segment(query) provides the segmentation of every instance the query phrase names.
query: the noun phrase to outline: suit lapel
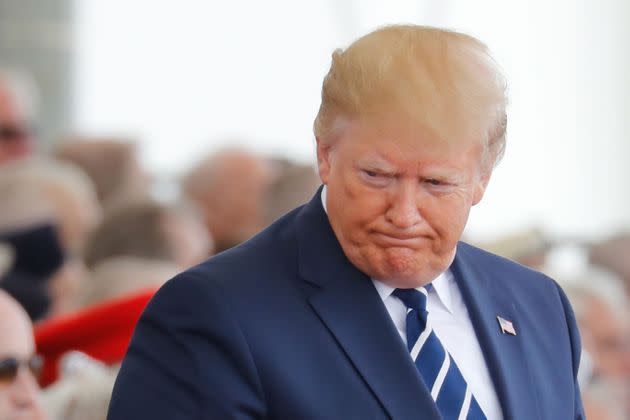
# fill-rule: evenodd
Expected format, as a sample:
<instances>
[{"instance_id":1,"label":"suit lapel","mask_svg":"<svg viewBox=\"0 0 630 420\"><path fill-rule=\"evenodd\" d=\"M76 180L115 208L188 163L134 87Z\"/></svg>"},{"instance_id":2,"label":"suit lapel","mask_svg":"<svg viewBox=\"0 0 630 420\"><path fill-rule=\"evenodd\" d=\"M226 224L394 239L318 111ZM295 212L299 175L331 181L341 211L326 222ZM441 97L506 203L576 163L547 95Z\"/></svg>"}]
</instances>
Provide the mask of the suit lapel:
<instances>
[{"instance_id":1,"label":"suit lapel","mask_svg":"<svg viewBox=\"0 0 630 420\"><path fill-rule=\"evenodd\" d=\"M333 336L391 418L396 419L420 418L438 420L440 416L427 388L423 383L378 294L369 278L354 267L345 256L323 211L319 191L313 200L303 208L298 218L299 270L301 277L316 288L308 297L311 306Z\"/></svg>"},{"instance_id":2,"label":"suit lapel","mask_svg":"<svg viewBox=\"0 0 630 420\"><path fill-rule=\"evenodd\" d=\"M461 291L493 381L502 409L504 418L539 418L541 413L537 413L537 403L533 390L533 384L529 372L528 363L521 341L527 337L519 331L519 313L514 297L492 277L485 273L474 263L469 255L469 248L460 244L456 258L451 268ZM501 330L497 316L512 322L518 335L504 334Z\"/></svg>"}]
</instances>

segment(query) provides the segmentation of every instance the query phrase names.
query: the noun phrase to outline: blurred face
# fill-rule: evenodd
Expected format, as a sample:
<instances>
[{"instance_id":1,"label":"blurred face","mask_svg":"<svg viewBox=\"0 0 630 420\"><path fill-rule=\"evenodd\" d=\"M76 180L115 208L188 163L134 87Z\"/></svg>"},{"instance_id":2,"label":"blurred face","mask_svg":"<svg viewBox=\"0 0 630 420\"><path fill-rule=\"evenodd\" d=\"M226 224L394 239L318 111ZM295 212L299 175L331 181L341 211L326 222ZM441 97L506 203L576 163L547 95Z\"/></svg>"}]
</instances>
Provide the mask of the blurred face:
<instances>
[{"instance_id":1,"label":"blurred face","mask_svg":"<svg viewBox=\"0 0 630 420\"><path fill-rule=\"evenodd\" d=\"M4 420L33 419L45 419L39 400L39 388L34 376L28 368L28 361L34 356L34 346L30 322L26 319L24 315L10 308L4 308L5 303L3 298L0 303L0 330L0 373L0 419ZM16 360L19 366L15 376L7 374L7 366L13 364L10 359Z\"/></svg>"},{"instance_id":2,"label":"blurred face","mask_svg":"<svg viewBox=\"0 0 630 420\"><path fill-rule=\"evenodd\" d=\"M207 218L211 234L217 242L218 248L223 248L225 244L234 245L250 238L265 227L265 221L263 215L263 207L264 198L274 178L273 166L266 160L257 156L246 154L239 154L225 159L219 175L220 180L212 191L208 191L206 206L208 214ZM217 200L217 193L221 199Z\"/></svg>"},{"instance_id":3,"label":"blurred face","mask_svg":"<svg viewBox=\"0 0 630 420\"><path fill-rule=\"evenodd\" d=\"M10 94L0 86L0 164L15 159L26 156L33 151L33 140L25 118L21 113Z\"/></svg>"},{"instance_id":4,"label":"blurred face","mask_svg":"<svg viewBox=\"0 0 630 420\"><path fill-rule=\"evenodd\" d=\"M187 268L200 263L209 257L213 250L213 243L202 222L192 217L187 217L183 215L172 214L164 220L163 228L170 240L177 265L182 268Z\"/></svg>"},{"instance_id":5,"label":"blurred face","mask_svg":"<svg viewBox=\"0 0 630 420\"><path fill-rule=\"evenodd\" d=\"M52 192L52 200L56 205L59 212L60 220L59 232L61 241L66 251L73 255L81 255L84 250L87 239L89 235L99 223L102 218L102 211L96 197L87 195L83 196L67 189L57 188L57 190Z\"/></svg>"},{"instance_id":6,"label":"blurred face","mask_svg":"<svg viewBox=\"0 0 630 420\"><path fill-rule=\"evenodd\" d=\"M444 142L432 135L422 127L399 117L383 117L376 122L358 121L349 122L332 144L326 144L318 139L318 167L323 183L327 185L327 211L333 229L346 255L352 263L367 275L396 287L412 288L428 283L448 267L454 258L455 248L465 226L471 207L481 200L488 178L481 176L479 164L482 150L481 142L463 138L454 142Z\"/></svg>"},{"instance_id":7,"label":"blurred face","mask_svg":"<svg viewBox=\"0 0 630 420\"><path fill-rule=\"evenodd\" d=\"M585 345L589 350L593 359L596 372L610 379L630 380L630 330L624 315L615 312L611 307L601 300L593 299L590 304L581 323L585 333Z\"/></svg>"},{"instance_id":8,"label":"blurred face","mask_svg":"<svg viewBox=\"0 0 630 420\"><path fill-rule=\"evenodd\" d=\"M83 261L78 258L68 258L64 263L49 279L49 289L51 300L51 305L49 311L49 316L53 317L69 313L76 309L76 302L83 290L83 287L87 278L87 270Z\"/></svg>"}]
</instances>

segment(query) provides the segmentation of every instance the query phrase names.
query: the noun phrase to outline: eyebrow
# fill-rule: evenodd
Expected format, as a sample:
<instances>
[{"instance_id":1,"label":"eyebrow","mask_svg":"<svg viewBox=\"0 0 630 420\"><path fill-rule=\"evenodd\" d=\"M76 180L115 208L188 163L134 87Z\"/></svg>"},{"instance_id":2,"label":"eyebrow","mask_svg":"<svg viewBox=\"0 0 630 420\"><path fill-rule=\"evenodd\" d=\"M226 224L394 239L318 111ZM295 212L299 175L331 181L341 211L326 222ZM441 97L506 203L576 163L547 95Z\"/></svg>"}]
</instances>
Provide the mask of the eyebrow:
<instances>
[{"instance_id":1,"label":"eyebrow","mask_svg":"<svg viewBox=\"0 0 630 420\"><path fill-rule=\"evenodd\" d=\"M428 179L435 179L439 181L445 181L454 184L460 184L464 181L464 177L460 174L454 171L443 170L439 170L431 169L422 177Z\"/></svg>"},{"instance_id":2,"label":"eyebrow","mask_svg":"<svg viewBox=\"0 0 630 420\"><path fill-rule=\"evenodd\" d=\"M381 171L386 172L396 172L396 168L391 164L384 159L377 157L372 158L366 158L356 161L356 165L364 169L372 169Z\"/></svg>"}]
</instances>

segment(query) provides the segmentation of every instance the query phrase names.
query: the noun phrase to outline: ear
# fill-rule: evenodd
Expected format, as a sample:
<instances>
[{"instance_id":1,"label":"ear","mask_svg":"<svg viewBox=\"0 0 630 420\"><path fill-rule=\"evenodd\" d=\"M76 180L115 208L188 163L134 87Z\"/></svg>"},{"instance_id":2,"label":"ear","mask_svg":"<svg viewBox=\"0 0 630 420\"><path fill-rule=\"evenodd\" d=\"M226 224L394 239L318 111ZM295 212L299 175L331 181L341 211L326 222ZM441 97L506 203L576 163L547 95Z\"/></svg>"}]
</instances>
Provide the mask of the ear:
<instances>
[{"instance_id":1,"label":"ear","mask_svg":"<svg viewBox=\"0 0 630 420\"><path fill-rule=\"evenodd\" d=\"M317 148L317 152L318 170L320 178L323 184L327 184L329 177L330 173L331 161L330 163L332 146L329 144L324 142L318 137L316 138Z\"/></svg>"},{"instance_id":2,"label":"ear","mask_svg":"<svg viewBox=\"0 0 630 420\"><path fill-rule=\"evenodd\" d=\"M482 199L484 195L490 179L491 175L491 171L484 171L480 176L480 178L476 181L476 185L474 186L472 206L473 206L479 203Z\"/></svg>"}]
</instances>

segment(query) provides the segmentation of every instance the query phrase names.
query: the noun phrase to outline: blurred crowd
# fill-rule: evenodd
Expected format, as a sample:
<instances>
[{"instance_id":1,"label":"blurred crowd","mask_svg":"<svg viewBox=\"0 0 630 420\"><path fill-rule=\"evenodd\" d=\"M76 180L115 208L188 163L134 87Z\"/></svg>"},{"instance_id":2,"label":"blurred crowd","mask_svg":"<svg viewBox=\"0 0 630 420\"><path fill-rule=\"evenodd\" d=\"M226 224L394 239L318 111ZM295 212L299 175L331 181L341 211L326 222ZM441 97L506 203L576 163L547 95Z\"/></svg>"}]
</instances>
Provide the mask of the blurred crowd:
<instances>
[{"instance_id":1,"label":"blurred crowd","mask_svg":"<svg viewBox=\"0 0 630 420\"><path fill-rule=\"evenodd\" d=\"M176 273L250 238L283 214L310 199L320 184L313 167L236 148L225 149L206 157L176 180L177 193L168 201L155 196L157 177L142 166L133 140L76 136L55 141L53 149L45 150L38 142L33 84L21 74L0 69L0 418L65 419L104 419L118 363L122 358L136 319L153 292ZM546 273L560 282L572 303L581 330L583 347L580 382L589 419L630 419L630 317L628 313L630 294L630 234L623 234L600 241L565 241L534 230L511 235L490 243L472 243ZM574 257L561 259L568 248Z\"/></svg>"}]
</instances>

